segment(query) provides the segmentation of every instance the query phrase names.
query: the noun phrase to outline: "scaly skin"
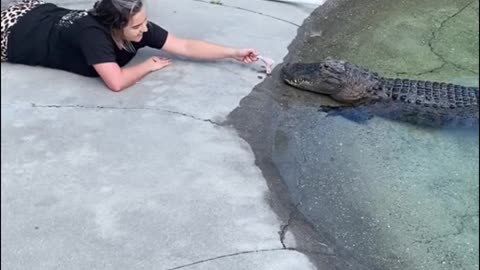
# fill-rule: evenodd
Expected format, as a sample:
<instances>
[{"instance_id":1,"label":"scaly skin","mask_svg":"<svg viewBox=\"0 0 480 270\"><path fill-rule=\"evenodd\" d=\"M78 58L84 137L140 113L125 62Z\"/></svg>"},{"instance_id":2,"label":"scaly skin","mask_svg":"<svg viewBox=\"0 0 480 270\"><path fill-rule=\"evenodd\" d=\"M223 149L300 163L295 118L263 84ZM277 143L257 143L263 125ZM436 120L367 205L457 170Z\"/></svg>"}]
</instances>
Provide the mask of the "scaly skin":
<instances>
[{"instance_id":1,"label":"scaly skin","mask_svg":"<svg viewBox=\"0 0 480 270\"><path fill-rule=\"evenodd\" d=\"M300 89L329 95L336 100L356 107L360 106L371 108L373 113L392 118L417 123L432 125L467 125L478 124L479 110L478 103L479 91L478 87L468 87L449 83L403 79L384 78L364 68L344 61L327 58L325 61L314 63L299 63L287 64L282 68L283 78L286 83Z\"/></svg>"}]
</instances>

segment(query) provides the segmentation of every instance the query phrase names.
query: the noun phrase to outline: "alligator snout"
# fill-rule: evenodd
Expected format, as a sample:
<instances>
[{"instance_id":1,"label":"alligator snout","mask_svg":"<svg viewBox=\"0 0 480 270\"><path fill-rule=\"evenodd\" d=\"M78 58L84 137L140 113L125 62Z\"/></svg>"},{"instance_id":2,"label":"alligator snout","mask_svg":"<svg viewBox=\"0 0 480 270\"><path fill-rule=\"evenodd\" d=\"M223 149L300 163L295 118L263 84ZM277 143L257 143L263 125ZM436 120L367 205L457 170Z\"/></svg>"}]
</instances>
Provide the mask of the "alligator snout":
<instances>
[{"instance_id":1,"label":"alligator snout","mask_svg":"<svg viewBox=\"0 0 480 270\"><path fill-rule=\"evenodd\" d=\"M323 94L334 94L339 92L343 86L343 80L344 74L343 62L339 69L336 63L331 64L326 61L311 63L287 63L281 68L283 80L288 84L299 89L311 91Z\"/></svg>"},{"instance_id":2,"label":"alligator snout","mask_svg":"<svg viewBox=\"0 0 480 270\"><path fill-rule=\"evenodd\" d=\"M301 63L287 63L282 67L281 71L282 75L284 81L293 86L302 88L302 85L308 84L313 78L309 77L311 74L308 73L305 64Z\"/></svg>"}]
</instances>

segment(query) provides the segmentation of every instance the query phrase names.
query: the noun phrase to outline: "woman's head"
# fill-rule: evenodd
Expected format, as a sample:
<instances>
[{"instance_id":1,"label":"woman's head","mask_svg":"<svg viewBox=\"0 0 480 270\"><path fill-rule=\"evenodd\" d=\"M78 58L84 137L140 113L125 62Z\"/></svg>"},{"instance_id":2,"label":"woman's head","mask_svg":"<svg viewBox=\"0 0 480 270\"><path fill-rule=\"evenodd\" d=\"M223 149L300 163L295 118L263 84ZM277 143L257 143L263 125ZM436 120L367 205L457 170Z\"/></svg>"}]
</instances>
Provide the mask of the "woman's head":
<instances>
[{"instance_id":1,"label":"woman's head","mask_svg":"<svg viewBox=\"0 0 480 270\"><path fill-rule=\"evenodd\" d=\"M90 13L111 28L115 42L124 41L120 43L131 41L139 42L143 35L143 33L147 31L147 23L148 23L144 6L142 0L98 0L95 4Z\"/></svg>"}]
</instances>

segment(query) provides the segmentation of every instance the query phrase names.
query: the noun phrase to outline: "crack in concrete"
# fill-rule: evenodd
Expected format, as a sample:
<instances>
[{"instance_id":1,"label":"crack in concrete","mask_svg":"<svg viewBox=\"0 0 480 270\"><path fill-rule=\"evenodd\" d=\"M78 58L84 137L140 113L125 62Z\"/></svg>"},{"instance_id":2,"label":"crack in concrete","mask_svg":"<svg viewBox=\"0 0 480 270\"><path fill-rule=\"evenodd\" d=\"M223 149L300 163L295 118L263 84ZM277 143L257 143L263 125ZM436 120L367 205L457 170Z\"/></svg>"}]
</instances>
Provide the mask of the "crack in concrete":
<instances>
[{"instance_id":1,"label":"crack in concrete","mask_svg":"<svg viewBox=\"0 0 480 270\"><path fill-rule=\"evenodd\" d=\"M221 126L221 124L210 119L204 119L196 117L192 115L180 112L173 111L169 110L162 110L164 111L173 114L175 114L191 118L195 120L206 122L210 123L214 125Z\"/></svg>"},{"instance_id":2,"label":"crack in concrete","mask_svg":"<svg viewBox=\"0 0 480 270\"><path fill-rule=\"evenodd\" d=\"M294 212L297 211L298 211L297 208L299 204L298 202L295 206L293 211L291 211L288 217L287 223L285 224L280 226L280 229L279 233L280 241L282 245L282 246L285 250L287 248L285 242L284 244L285 236L286 234L293 218Z\"/></svg>"},{"instance_id":3,"label":"crack in concrete","mask_svg":"<svg viewBox=\"0 0 480 270\"><path fill-rule=\"evenodd\" d=\"M271 15L266 14L258 11L248 9L236 6L233 6L222 4L218 6L222 6L237 9L244 11L254 13L263 16L267 17L280 21L293 25L297 27L299 27L301 26L295 23L278 17ZM192 0L195 1L209 4L213 4L208 1L202 0Z\"/></svg>"},{"instance_id":4,"label":"crack in concrete","mask_svg":"<svg viewBox=\"0 0 480 270\"><path fill-rule=\"evenodd\" d=\"M456 227L454 232L449 233L436 236L428 239L420 240L416 240L411 243L412 244L418 243L425 244L429 244L435 241L441 240L441 239L449 237L454 237L463 234L465 230L465 223L467 218L471 218L476 217L478 218L478 213L475 214L469 214L457 215L457 218L461 219L460 220L460 225Z\"/></svg>"},{"instance_id":5,"label":"crack in concrete","mask_svg":"<svg viewBox=\"0 0 480 270\"><path fill-rule=\"evenodd\" d=\"M429 239L421 240L416 240L411 243L411 245L414 244L418 243L423 244L431 244L432 242L440 240L440 239L458 235L462 233L457 229L457 230L458 231L447 234L436 236Z\"/></svg>"},{"instance_id":6,"label":"crack in concrete","mask_svg":"<svg viewBox=\"0 0 480 270\"><path fill-rule=\"evenodd\" d=\"M394 74L399 75L407 75L420 76L422 75L434 73L444 68L447 64L446 62L443 62L441 65L430 70L417 73L401 72L397 72Z\"/></svg>"},{"instance_id":7,"label":"crack in concrete","mask_svg":"<svg viewBox=\"0 0 480 270\"><path fill-rule=\"evenodd\" d=\"M266 252L283 251L288 250L290 249L280 248L275 248L271 249L263 249L248 251L238 252L219 256L201 260L191 263L171 268L165 269L168 270L175 270L185 268L191 266L208 262L224 258L231 257L248 254Z\"/></svg>"},{"instance_id":8,"label":"crack in concrete","mask_svg":"<svg viewBox=\"0 0 480 270\"><path fill-rule=\"evenodd\" d=\"M477 213L471 214L467 214L459 215L456 217L460 219L460 223L459 228L457 228L458 233L454 234L456 235L459 235L465 232L465 230L467 219L471 218L475 218L475 216L478 220L479 215L477 210Z\"/></svg>"},{"instance_id":9,"label":"crack in concrete","mask_svg":"<svg viewBox=\"0 0 480 270\"><path fill-rule=\"evenodd\" d=\"M440 32L448 21L452 19L458 15L475 2L476 1L471 1L461 8L456 12L445 19L441 22L438 28L431 33L431 38L429 39L428 44L430 51L443 62L441 65L430 70L417 73L400 72L396 72L397 75L408 75L419 76L435 72L444 68L448 64L449 64L460 70L466 71L474 74L478 74L475 71L465 68L447 60L440 54L434 48L433 42L437 39L438 32Z\"/></svg>"},{"instance_id":10,"label":"crack in concrete","mask_svg":"<svg viewBox=\"0 0 480 270\"><path fill-rule=\"evenodd\" d=\"M104 106L96 105L98 106L76 105L39 105L31 102L31 106L35 108L67 108L90 109L100 109L123 110L136 110L153 111L164 112L178 115L190 118L196 120L210 123L219 126L223 125L210 119L203 119L186 113L169 110L151 107L126 107Z\"/></svg>"},{"instance_id":11,"label":"crack in concrete","mask_svg":"<svg viewBox=\"0 0 480 270\"><path fill-rule=\"evenodd\" d=\"M245 251L222 255L197 261L183 265L178 266L171 268L165 269L168 270L175 270L184 268L204 263L209 262L220 259L248 254L257 253L267 252L284 251L294 251L303 253L307 253L328 256L337 256L334 254L329 254L329 253L304 250L300 249L292 248L285 247L285 248L260 249L259 250Z\"/></svg>"},{"instance_id":12,"label":"crack in concrete","mask_svg":"<svg viewBox=\"0 0 480 270\"><path fill-rule=\"evenodd\" d=\"M306 253L325 256L337 256L334 251L331 250L328 245L321 243L316 243L324 247L325 247L325 251L313 251L305 249L288 247L284 242L286 234L292 221L294 220L294 215L298 210L297 208L300 203L298 203L295 207L290 213L286 224L280 226L279 236L282 246L281 248L263 249L239 252L228 254L218 256L200 260L190 263L166 269L167 270L175 270L184 268L224 258L238 256L248 254L265 252L284 251L294 251L302 253Z\"/></svg>"},{"instance_id":13,"label":"crack in concrete","mask_svg":"<svg viewBox=\"0 0 480 270\"><path fill-rule=\"evenodd\" d=\"M439 53L435 51L433 44L434 41L437 37L437 33L441 30L442 30L446 23L458 15L475 2L476 1L471 1L463 7L453 14L449 16L444 20L440 23L440 25L437 29L437 30L432 32L432 36L428 43L428 45L432 53L434 54L445 63L448 63L457 68L461 70L467 71L471 72L475 74L475 72L466 68L461 67L454 63L448 61Z\"/></svg>"},{"instance_id":14,"label":"crack in concrete","mask_svg":"<svg viewBox=\"0 0 480 270\"><path fill-rule=\"evenodd\" d=\"M283 249L290 250L294 250L299 252L312 254L326 256L336 256L335 250L328 245L319 241L315 241L316 248L310 247L311 248L288 247L285 242L285 238L286 234L292 225L295 226L294 223L296 219L296 215L300 213L298 206L302 204L299 201L294 207L292 211L289 213L288 218L286 224L280 226L280 231L278 232L280 237L280 241L282 245Z\"/></svg>"}]
</instances>

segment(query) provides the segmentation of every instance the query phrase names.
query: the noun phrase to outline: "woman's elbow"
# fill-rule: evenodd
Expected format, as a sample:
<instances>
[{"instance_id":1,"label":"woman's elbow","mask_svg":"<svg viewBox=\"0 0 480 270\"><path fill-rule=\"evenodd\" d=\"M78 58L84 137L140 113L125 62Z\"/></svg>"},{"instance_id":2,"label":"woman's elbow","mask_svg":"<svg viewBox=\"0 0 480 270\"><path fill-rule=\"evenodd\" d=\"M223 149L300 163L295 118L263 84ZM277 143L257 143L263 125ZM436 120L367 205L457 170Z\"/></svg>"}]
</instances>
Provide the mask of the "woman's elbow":
<instances>
[{"instance_id":1,"label":"woman's elbow","mask_svg":"<svg viewBox=\"0 0 480 270\"><path fill-rule=\"evenodd\" d=\"M119 84L107 84L108 89L114 92L119 92L125 89L125 87L123 87Z\"/></svg>"},{"instance_id":2,"label":"woman's elbow","mask_svg":"<svg viewBox=\"0 0 480 270\"><path fill-rule=\"evenodd\" d=\"M114 92L119 92L125 89L125 84L121 68L115 63L101 63L103 64L98 64L94 65L94 67L104 83L108 88L110 90Z\"/></svg>"},{"instance_id":3,"label":"woman's elbow","mask_svg":"<svg viewBox=\"0 0 480 270\"><path fill-rule=\"evenodd\" d=\"M108 88L110 90L114 92L119 92L125 89L126 88L122 82L123 81L119 78L115 78L117 79L109 80L104 80L105 84Z\"/></svg>"}]
</instances>

